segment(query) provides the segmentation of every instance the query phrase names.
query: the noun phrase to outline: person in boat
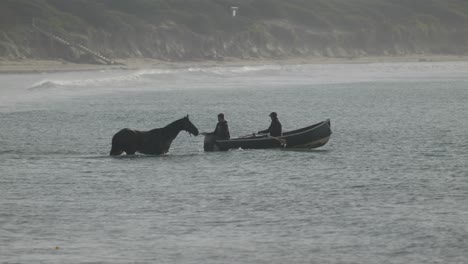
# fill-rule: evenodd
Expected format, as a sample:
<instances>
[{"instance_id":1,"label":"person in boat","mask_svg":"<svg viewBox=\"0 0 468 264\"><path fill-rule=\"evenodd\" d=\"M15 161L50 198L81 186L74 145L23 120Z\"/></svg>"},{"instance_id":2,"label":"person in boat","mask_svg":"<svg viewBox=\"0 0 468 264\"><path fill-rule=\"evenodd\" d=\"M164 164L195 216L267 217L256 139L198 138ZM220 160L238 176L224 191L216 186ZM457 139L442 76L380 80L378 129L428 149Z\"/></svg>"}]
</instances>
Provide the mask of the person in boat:
<instances>
[{"instance_id":1,"label":"person in boat","mask_svg":"<svg viewBox=\"0 0 468 264\"><path fill-rule=\"evenodd\" d=\"M230 134L227 122L224 117L224 115L225 114L222 113L218 114L218 122L214 131L212 134L214 136L218 139L224 139L222 140L229 139L230 139Z\"/></svg>"},{"instance_id":2,"label":"person in boat","mask_svg":"<svg viewBox=\"0 0 468 264\"><path fill-rule=\"evenodd\" d=\"M271 123L268 129L259 131L258 130L257 134L264 134L269 133L269 135L274 137L278 137L282 135L282 126L278 119L277 114L276 112L271 112L269 116L270 116L271 120Z\"/></svg>"}]
</instances>

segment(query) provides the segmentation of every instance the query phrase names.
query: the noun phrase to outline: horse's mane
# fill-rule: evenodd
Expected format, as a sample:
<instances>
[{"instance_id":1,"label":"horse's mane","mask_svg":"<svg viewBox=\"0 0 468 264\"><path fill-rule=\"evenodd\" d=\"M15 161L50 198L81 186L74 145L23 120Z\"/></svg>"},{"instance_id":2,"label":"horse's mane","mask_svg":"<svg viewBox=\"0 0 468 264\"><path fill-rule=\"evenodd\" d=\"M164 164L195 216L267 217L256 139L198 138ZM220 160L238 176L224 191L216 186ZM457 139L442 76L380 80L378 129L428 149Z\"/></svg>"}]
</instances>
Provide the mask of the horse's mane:
<instances>
[{"instance_id":1,"label":"horse's mane","mask_svg":"<svg viewBox=\"0 0 468 264\"><path fill-rule=\"evenodd\" d=\"M172 122L164 127L164 128L168 128L173 127L185 119L187 117L182 117L184 118L181 118Z\"/></svg>"},{"instance_id":2,"label":"horse's mane","mask_svg":"<svg viewBox=\"0 0 468 264\"><path fill-rule=\"evenodd\" d=\"M161 130L166 130L170 129L169 130L173 128L177 127L178 123L179 123L186 117L182 118L181 118L172 122L165 126L164 127L156 128L149 130L149 132L153 132L151 133L157 132Z\"/></svg>"}]
</instances>

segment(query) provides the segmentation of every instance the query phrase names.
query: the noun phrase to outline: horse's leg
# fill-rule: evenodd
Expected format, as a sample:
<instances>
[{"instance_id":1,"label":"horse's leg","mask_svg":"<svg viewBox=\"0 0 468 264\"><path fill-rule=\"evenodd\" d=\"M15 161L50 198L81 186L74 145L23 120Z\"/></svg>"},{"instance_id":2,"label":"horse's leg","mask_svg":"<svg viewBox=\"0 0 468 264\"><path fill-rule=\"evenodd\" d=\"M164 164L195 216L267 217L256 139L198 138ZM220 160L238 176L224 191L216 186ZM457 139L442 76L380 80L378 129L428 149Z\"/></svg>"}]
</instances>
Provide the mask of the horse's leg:
<instances>
[{"instance_id":1,"label":"horse's leg","mask_svg":"<svg viewBox=\"0 0 468 264\"><path fill-rule=\"evenodd\" d=\"M116 150L113 146L110 152L110 156L115 156L120 155L124 152L121 150Z\"/></svg>"},{"instance_id":2,"label":"horse's leg","mask_svg":"<svg viewBox=\"0 0 468 264\"><path fill-rule=\"evenodd\" d=\"M126 149L125 151L127 155L134 155L136 153L136 149L134 148L128 148L130 149Z\"/></svg>"},{"instance_id":3,"label":"horse's leg","mask_svg":"<svg viewBox=\"0 0 468 264\"><path fill-rule=\"evenodd\" d=\"M132 131L133 133L129 136L124 149L127 155L134 155L139 148L140 134L138 131Z\"/></svg>"},{"instance_id":4,"label":"horse's leg","mask_svg":"<svg viewBox=\"0 0 468 264\"><path fill-rule=\"evenodd\" d=\"M112 147L110 153L111 156L120 155L125 151L127 155L131 155L135 154L136 150L136 136L135 131L127 128L121 130L113 136L112 141Z\"/></svg>"}]
</instances>

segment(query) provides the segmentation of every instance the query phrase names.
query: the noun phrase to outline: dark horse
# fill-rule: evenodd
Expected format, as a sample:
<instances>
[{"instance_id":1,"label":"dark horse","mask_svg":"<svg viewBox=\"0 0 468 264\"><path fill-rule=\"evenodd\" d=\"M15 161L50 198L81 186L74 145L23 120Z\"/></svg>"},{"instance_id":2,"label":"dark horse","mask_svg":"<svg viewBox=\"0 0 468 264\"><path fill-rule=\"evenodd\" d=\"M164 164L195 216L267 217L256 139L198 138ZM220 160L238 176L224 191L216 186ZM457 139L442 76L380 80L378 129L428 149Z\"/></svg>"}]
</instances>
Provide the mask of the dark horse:
<instances>
[{"instance_id":1,"label":"dark horse","mask_svg":"<svg viewBox=\"0 0 468 264\"><path fill-rule=\"evenodd\" d=\"M158 128L147 131L140 131L127 128L121 130L114 135L112 139L112 148L110 152L111 156L122 154L124 151L128 155L132 155L136 152L142 153L144 154L159 155L167 153L171 145L172 141L176 138L180 131L184 130L191 134L198 135L199 133L198 129L190 122L188 115L185 117L177 120L162 128Z\"/></svg>"}]
</instances>

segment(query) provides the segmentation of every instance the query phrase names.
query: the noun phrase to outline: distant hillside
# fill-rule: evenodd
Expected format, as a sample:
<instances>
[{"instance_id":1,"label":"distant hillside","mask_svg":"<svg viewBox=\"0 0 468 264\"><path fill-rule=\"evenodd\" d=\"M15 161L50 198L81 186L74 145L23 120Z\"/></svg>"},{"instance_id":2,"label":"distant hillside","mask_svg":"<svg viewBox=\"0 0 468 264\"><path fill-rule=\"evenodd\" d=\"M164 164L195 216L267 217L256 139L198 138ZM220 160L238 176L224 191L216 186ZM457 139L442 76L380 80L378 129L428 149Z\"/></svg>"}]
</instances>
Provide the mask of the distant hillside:
<instances>
[{"instance_id":1,"label":"distant hillside","mask_svg":"<svg viewBox=\"0 0 468 264\"><path fill-rule=\"evenodd\" d=\"M34 17L36 25L63 38L83 45L113 58L154 58L166 60L195 60L206 59L221 60L227 56L246 59L315 56L338 57L355 57L369 55L439 54L468 54L468 1L464 0L75 0L71 1L57 0L0 0L0 58L9 59L32 58L42 59L59 58L77 61L90 59L77 49L68 47L41 34L31 26ZM236 18L231 16L231 6L239 7Z\"/></svg>"}]
</instances>

